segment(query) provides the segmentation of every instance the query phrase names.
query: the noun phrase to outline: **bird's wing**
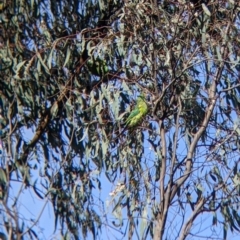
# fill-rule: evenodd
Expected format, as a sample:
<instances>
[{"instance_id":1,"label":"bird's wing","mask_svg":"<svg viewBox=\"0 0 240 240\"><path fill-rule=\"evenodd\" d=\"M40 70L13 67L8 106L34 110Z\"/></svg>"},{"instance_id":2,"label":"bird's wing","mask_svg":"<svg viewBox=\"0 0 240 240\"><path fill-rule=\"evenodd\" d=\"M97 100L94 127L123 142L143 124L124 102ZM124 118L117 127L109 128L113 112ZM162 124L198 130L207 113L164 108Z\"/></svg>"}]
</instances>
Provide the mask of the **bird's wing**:
<instances>
[{"instance_id":1,"label":"bird's wing","mask_svg":"<svg viewBox=\"0 0 240 240\"><path fill-rule=\"evenodd\" d=\"M142 119L142 116L139 112L139 114L135 116L131 119L130 120L128 124L129 127L133 127L137 125Z\"/></svg>"},{"instance_id":2,"label":"bird's wing","mask_svg":"<svg viewBox=\"0 0 240 240\"><path fill-rule=\"evenodd\" d=\"M136 108L131 112L126 121L127 126L128 125L134 117L138 115L140 113L138 107L134 107Z\"/></svg>"}]
</instances>

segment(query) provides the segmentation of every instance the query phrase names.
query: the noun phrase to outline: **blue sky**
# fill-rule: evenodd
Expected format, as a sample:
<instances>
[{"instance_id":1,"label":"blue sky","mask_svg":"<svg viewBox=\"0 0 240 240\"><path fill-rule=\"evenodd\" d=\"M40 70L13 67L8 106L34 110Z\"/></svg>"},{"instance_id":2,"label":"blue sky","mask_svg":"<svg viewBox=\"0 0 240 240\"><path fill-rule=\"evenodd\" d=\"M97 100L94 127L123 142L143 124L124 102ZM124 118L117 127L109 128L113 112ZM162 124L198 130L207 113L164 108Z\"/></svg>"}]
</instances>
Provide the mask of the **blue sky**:
<instances>
[{"instance_id":1,"label":"blue sky","mask_svg":"<svg viewBox=\"0 0 240 240\"><path fill-rule=\"evenodd\" d=\"M39 221L36 225L37 232L40 239L60 239L59 228L54 234L54 215L52 206L47 197L45 199L41 199L30 189L25 189L21 182L14 181L11 183L10 196L11 201L14 201L14 197L19 196L19 198L16 209L19 211L19 218L28 221L28 226L35 222L30 223L30 219L35 220L39 218ZM123 235L115 230L111 223L113 219L112 208L111 202L113 202L111 195L117 187L117 182L121 182L121 179L117 180L115 185L114 185L108 181L102 172L99 177L100 177L102 185L102 190L100 191L96 188L94 192L96 203L96 211L103 215L103 219L105 214L107 214L109 226L103 227L102 234L98 239L112 239L116 238L121 239ZM196 232L199 227L208 228L205 234L211 236L212 236L212 231L215 231L215 228L211 228L212 218L212 214L204 214L198 219L194 225ZM149 160L149 167L154 165L155 156L149 144L145 141L144 147L146 150L145 155ZM174 208L172 208L169 213L169 217L172 217L174 220L171 225L172 226L171 231L175 228L174 225L178 225L180 218L178 218ZM50 12L49 1L45 1L46 4L42 11L46 12L54 19ZM31 139L34 133L25 129L24 134L27 140ZM181 155L185 154L186 147L182 141L181 144L181 148L182 150ZM33 179L38 177L39 171L41 169L36 169L33 173ZM229 235L228 239L237 239L238 237L229 231ZM221 227L217 228L216 236L222 236ZM171 234L176 235L176 232L171 232L167 230L165 234L171 236ZM191 215L191 209L187 207L186 211ZM126 225L126 220L122 230L124 233ZM123 209L123 217L126 216L126 211ZM135 234L133 239L137 239L137 235ZM88 239L92 239L91 235L89 235ZM191 239L202 239L198 238L194 237ZM9 206L12 205L10 201ZM127 235L126 237L122 239L127 239ZM66 21L66 27L68 24ZM38 22L39 26L40 22Z\"/></svg>"}]
</instances>

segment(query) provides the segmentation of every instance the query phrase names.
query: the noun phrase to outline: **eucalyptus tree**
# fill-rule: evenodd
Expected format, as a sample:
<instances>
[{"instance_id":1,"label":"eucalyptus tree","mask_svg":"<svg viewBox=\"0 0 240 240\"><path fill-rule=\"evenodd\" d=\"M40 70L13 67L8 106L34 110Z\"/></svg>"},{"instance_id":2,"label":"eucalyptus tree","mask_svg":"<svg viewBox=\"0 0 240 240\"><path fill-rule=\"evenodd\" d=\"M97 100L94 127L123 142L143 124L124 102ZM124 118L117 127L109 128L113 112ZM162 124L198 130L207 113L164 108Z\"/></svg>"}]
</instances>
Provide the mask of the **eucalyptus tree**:
<instances>
[{"instance_id":1,"label":"eucalyptus tree","mask_svg":"<svg viewBox=\"0 0 240 240\"><path fill-rule=\"evenodd\" d=\"M77 1L30 0L14 1L10 0L0 2L1 35L0 48L0 73L1 167L0 171L1 193L2 238L17 239L39 238L41 211L36 219L25 219L19 209L24 200L24 189L30 190L46 203L51 203L55 218L55 230L59 230L63 237L102 239L105 229L111 228L116 236L143 239L184 239L192 237L226 238L229 231L238 232L240 227L240 218L238 209L240 188L239 171L240 100L239 63L240 59L239 2L234 0L206 1L158 1L154 0L118 1ZM144 96L144 105L147 109L133 126L126 127L126 121L140 96ZM113 186L108 204L96 195L107 184ZM17 194L13 189L16 182L20 183Z\"/></svg>"}]
</instances>

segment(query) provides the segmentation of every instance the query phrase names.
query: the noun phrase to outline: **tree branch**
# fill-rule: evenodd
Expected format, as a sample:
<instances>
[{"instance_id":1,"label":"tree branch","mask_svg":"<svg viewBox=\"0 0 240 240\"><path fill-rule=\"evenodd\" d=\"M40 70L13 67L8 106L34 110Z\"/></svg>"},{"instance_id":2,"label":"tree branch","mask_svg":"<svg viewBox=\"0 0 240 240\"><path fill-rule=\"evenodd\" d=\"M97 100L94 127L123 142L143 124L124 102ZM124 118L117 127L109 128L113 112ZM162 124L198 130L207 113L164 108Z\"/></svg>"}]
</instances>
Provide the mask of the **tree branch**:
<instances>
[{"instance_id":1,"label":"tree branch","mask_svg":"<svg viewBox=\"0 0 240 240\"><path fill-rule=\"evenodd\" d=\"M33 137L29 144L24 143L23 149L24 151L18 161L25 164L27 161L28 156L30 152L35 146L39 140L42 135L45 131L49 123L53 116L52 117L52 113L57 104L58 108L60 108L63 104L63 103L67 101L67 100L66 96L68 95L70 91L70 87L72 82L73 76L67 83L65 86L64 90L60 95L56 101L52 104L51 108L48 108L44 114L42 115L45 116L41 119L34 136ZM65 101L64 99L65 97Z\"/></svg>"},{"instance_id":2,"label":"tree branch","mask_svg":"<svg viewBox=\"0 0 240 240\"><path fill-rule=\"evenodd\" d=\"M193 210L192 214L184 226L182 230L182 234L180 236L179 240L184 240L187 236L188 235L193 223L195 219L201 211L202 208L205 202L205 198L204 200L203 196L195 207L194 212Z\"/></svg>"},{"instance_id":3,"label":"tree branch","mask_svg":"<svg viewBox=\"0 0 240 240\"><path fill-rule=\"evenodd\" d=\"M206 111L206 114L203 121L202 125L194 136L193 140L191 144L187 154L186 169L184 175L179 178L175 184L171 192L171 201L175 196L178 188L183 185L186 180L189 176L192 170L192 160L194 152L195 152L196 146L200 138L204 132L208 124L216 103L217 95L216 97L216 92L217 86L220 80L221 75L224 67L224 62L221 62L220 66L212 82L212 84L208 92L209 96L209 104ZM222 45L226 46L224 48L223 59L226 59L228 54L228 50L226 42L226 38L225 40L225 44ZM227 37L230 28L230 21L226 29L226 35Z\"/></svg>"}]
</instances>

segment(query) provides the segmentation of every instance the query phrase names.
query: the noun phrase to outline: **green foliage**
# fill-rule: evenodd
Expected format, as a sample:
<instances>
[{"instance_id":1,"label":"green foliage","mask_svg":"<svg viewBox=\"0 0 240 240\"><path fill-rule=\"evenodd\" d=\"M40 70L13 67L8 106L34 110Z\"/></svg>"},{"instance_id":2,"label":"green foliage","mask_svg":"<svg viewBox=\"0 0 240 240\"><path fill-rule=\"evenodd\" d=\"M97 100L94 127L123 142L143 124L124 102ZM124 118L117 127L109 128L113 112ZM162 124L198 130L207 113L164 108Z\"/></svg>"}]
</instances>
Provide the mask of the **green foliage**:
<instances>
[{"instance_id":1,"label":"green foliage","mask_svg":"<svg viewBox=\"0 0 240 240\"><path fill-rule=\"evenodd\" d=\"M101 77L105 75L109 72L108 67L105 61L100 59L95 59L97 60L89 60L87 64L88 67L90 72L91 73L97 76Z\"/></svg>"},{"instance_id":2,"label":"green foliage","mask_svg":"<svg viewBox=\"0 0 240 240\"><path fill-rule=\"evenodd\" d=\"M65 238L81 239L90 236L94 239L101 238L101 229L110 227L117 230L122 237L134 238L136 234L140 239L153 238L185 239L189 233L204 236L204 231L207 227L217 228L222 225L224 239L229 231L240 231L240 214L238 208L240 189L239 173L240 135L239 115L240 111L239 58L239 4L235 1L209 1L199 4L183 1L80 1L45 1L31 0L11 1L0 3L0 137L1 144L0 197L3 202L1 216L7 220L2 228L9 239L33 239L38 231L38 224L32 224L32 220L18 218L24 189L31 190L40 199L51 202L55 218L55 229ZM104 175L112 186L108 208L99 196L103 191ZM201 215L213 213L212 222L206 222L202 228L194 227L193 222L201 221ZM149 96L150 107L141 96L137 98L135 109L130 111L130 104L140 92ZM131 112L125 123L132 129L122 133L121 120L127 112ZM22 183L16 194L12 189L15 182ZM175 224L174 219L180 219L184 224ZM16 210L12 211L10 207L11 199ZM111 214L105 214L110 208Z\"/></svg>"}]
</instances>

